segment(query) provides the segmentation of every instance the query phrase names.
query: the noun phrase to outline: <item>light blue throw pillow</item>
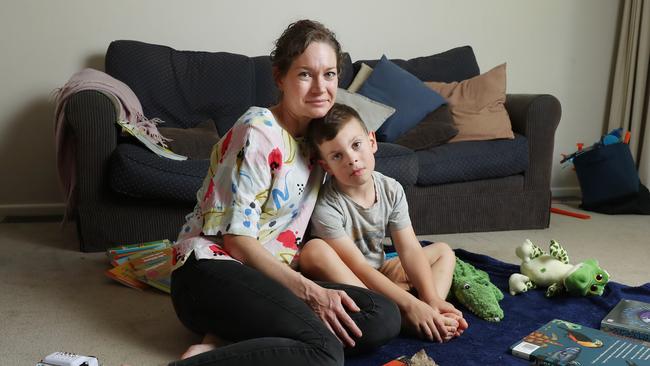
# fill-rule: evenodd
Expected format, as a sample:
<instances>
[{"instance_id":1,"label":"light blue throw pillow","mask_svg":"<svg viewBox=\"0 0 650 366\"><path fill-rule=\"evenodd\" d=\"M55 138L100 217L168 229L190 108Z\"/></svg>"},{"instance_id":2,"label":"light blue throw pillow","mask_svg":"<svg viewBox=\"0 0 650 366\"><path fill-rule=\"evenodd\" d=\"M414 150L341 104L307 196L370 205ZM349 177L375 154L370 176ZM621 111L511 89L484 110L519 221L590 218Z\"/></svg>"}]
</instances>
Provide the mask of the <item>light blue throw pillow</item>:
<instances>
[{"instance_id":1,"label":"light blue throw pillow","mask_svg":"<svg viewBox=\"0 0 650 366\"><path fill-rule=\"evenodd\" d=\"M336 102L347 105L355 109L359 114L369 131L376 131L389 117L395 113L395 109L364 96L357 93L352 93L344 89L340 88L337 90Z\"/></svg>"},{"instance_id":2,"label":"light blue throw pillow","mask_svg":"<svg viewBox=\"0 0 650 366\"><path fill-rule=\"evenodd\" d=\"M384 142L393 142L416 125L429 113L446 103L445 99L436 92L429 88L418 78L389 60L383 55L381 59L376 65L370 76L362 86L358 93L371 99L395 108L396 112L384 122L376 132L378 140Z\"/></svg>"}]
</instances>

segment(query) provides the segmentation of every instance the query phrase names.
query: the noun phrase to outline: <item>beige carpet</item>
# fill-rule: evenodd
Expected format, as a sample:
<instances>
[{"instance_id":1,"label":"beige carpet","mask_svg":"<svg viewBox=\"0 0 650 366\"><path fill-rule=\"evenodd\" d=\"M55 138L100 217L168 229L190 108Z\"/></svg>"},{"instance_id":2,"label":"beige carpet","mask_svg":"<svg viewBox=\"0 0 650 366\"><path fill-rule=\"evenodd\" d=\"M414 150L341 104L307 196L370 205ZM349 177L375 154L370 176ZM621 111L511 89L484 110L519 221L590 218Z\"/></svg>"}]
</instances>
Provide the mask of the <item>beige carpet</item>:
<instances>
[{"instance_id":1,"label":"beige carpet","mask_svg":"<svg viewBox=\"0 0 650 366\"><path fill-rule=\"evenodd\" d=\"M155 290L137 291L116 283L104 276L103 271L110 267L103 253L87 254L78 252L74 225L69 225L62 231L57 223L15 223L0 225L0 330L0 352L2 365L31 365L53 351L66 351L97 356L104 366L118 365L125 362L133 366L163 365L177 357L190 344L198 338L182 327L175 315L168 295ZM610 273L614 281L632 285L639 285L650 281L647 264L650 258L650 216L610 216L593 214L589 221L553 214L550 229L538 230L424 236L420 239L445 241L454 247L489 255L508 262L516 263L514 248L527 237L546 248L550 239L557 239L567 248L573 262L596 257ZM571 205L555 204L560 208L579 211Z\"/></svg>"}]
</instances>

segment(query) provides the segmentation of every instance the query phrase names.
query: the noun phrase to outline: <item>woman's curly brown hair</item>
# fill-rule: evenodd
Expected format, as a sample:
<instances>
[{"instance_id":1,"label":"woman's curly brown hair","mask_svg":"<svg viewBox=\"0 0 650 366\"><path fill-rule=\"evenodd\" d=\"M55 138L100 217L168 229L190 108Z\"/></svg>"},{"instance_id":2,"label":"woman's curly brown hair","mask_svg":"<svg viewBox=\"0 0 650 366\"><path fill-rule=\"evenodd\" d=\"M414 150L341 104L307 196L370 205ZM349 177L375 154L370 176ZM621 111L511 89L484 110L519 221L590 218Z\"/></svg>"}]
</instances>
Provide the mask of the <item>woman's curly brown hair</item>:
<instances>
[{"instance_id":1,"label":"woman's curly brown hair","mask_svg":"<svg viewBox=\"0 0 650 366\"><path fill-rule=\"evenodd\" d=\"M293 61L302 54L309 45L314 42L323 42L328 44L332 47L336 54L337 64L337 72L340 76L341 70L341 61L343 56L340 45L336 38L335 34L319 22L311 20L304 19L295 22L289 25L275 43L275 48L270 54L272 65L276 70L278 76L284 76L288 71Z\"/></svg>"}]
</instances>

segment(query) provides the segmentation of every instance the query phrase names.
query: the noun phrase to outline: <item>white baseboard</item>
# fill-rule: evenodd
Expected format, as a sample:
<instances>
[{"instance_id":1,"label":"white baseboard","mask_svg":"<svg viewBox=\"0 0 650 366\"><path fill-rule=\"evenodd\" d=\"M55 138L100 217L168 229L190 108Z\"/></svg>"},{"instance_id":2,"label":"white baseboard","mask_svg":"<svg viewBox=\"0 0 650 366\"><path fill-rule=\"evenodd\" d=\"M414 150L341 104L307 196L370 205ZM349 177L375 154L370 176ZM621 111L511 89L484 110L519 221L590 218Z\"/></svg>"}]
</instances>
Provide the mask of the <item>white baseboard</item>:
<instances>
[{"instance_id":1,"label":"white baseboard","mask_svg":"<svg viewBox=\"0 0 650 366\"><path fill-rule=\"evenodd\" d=\"M40 216L59 215L63 215L65 211L65 203L39 203L37 204L0 204L0 217L11 216Z\"/></svg>"},{"instance_id":2,"label":"white baseboard","mask_svg":"<svg viewBox=\"0 0 650 366\"><path fill-rule=\"evenodd\" d=\"M563 197L581 197L581 192L580 187L562 187L560 188L556 187L552 187L551 190L552 197L556 198Z\"/></svg>"}]
</instances>

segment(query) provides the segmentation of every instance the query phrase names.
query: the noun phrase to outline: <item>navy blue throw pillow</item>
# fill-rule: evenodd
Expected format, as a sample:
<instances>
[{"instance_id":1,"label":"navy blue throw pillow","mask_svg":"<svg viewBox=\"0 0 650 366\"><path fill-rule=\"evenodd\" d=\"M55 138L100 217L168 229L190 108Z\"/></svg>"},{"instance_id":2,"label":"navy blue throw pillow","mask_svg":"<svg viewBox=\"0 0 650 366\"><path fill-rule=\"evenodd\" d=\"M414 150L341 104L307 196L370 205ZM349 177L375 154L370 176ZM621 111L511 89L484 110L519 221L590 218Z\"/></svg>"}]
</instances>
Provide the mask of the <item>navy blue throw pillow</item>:
<instances>
[{"instance_id":1,"label":"navy blue throw pillow","mask_svg":"<svg viewBox=\"0 0 650 366\"><path fill-rule=\"evenodd\" d=\"M383 55L381 59L376 65L370 76L364 83L358 93L379 102L395 108L396 112L389 118L382 125L376 132L378 140L384 142L393 142L421 121L427 114L446 103L445 99L436 92L426 86L421 80L389 60Z\"/></svg>"}]
</instances>

